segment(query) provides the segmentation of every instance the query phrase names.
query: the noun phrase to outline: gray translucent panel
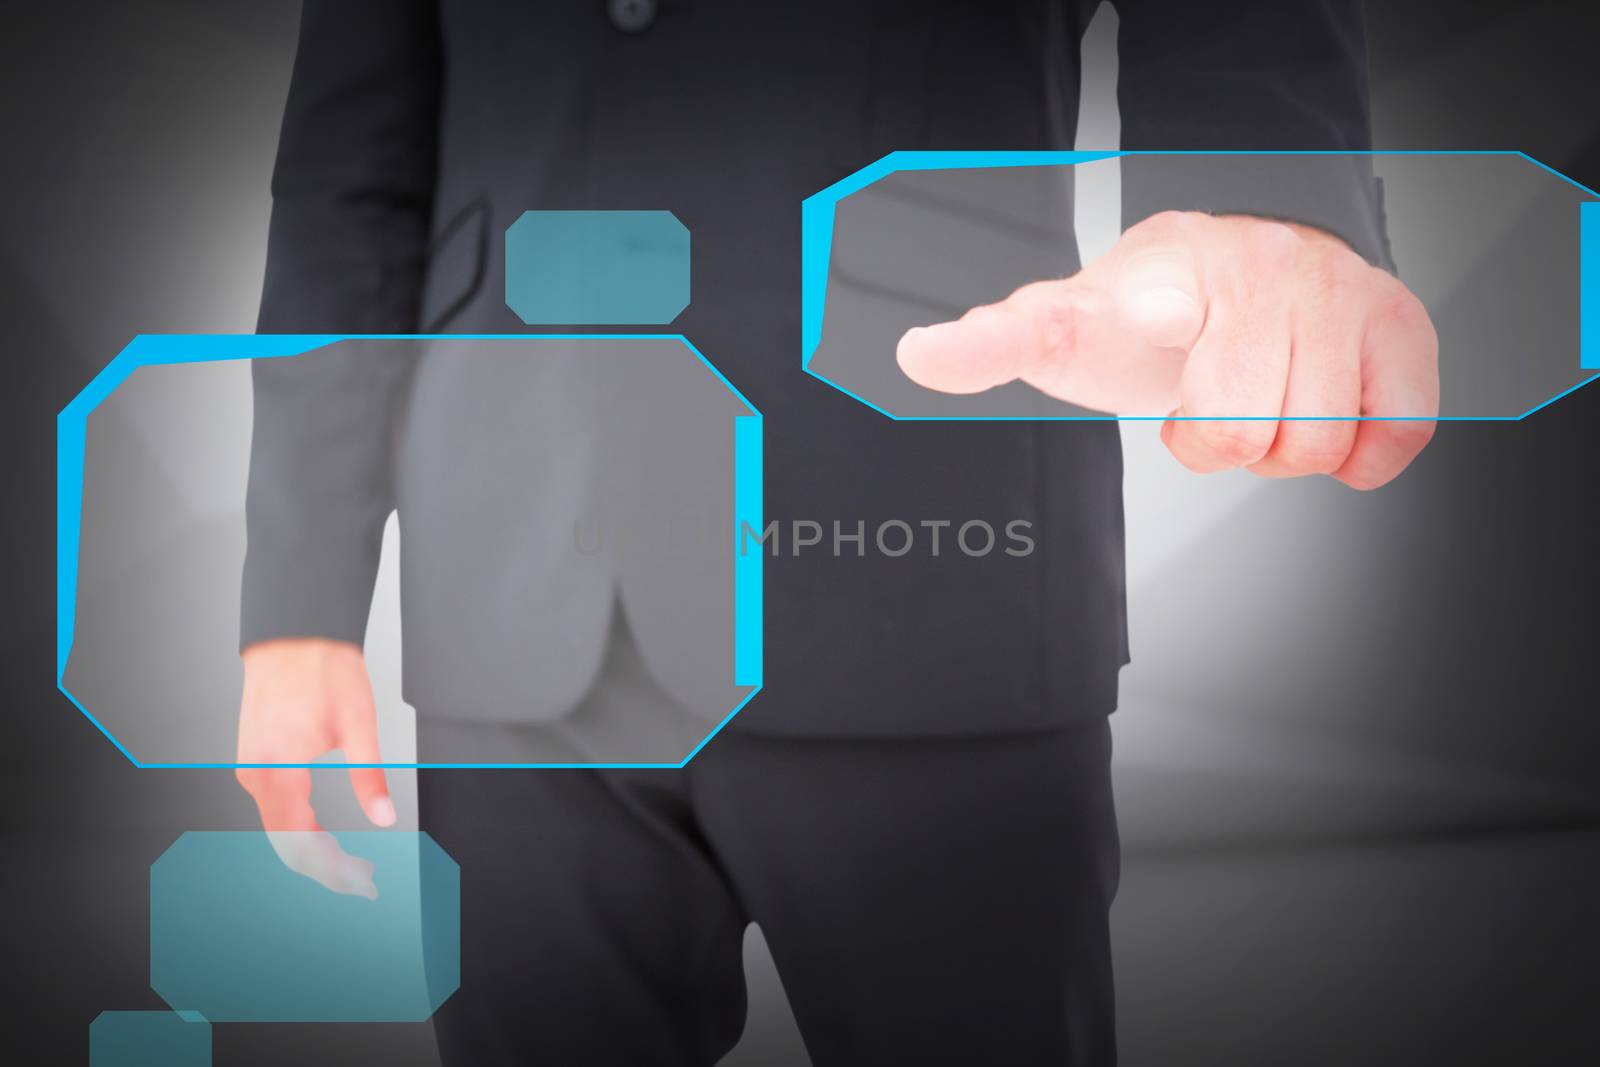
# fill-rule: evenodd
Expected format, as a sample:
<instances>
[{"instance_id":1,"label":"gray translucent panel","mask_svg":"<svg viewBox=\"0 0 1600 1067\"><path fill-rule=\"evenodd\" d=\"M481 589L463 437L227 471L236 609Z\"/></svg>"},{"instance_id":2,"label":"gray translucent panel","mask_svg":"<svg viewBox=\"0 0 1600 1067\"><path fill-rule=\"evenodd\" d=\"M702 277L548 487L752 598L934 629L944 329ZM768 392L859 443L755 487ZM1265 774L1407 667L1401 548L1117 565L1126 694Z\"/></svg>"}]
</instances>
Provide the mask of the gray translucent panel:
<instances>
[{"instance_id":1,"label":"gray translucent panel","mask_svg":"<svg viewBox=\"0 0 1600 1067\"><path fill-rule=\"evenodd\" d=\"M151 987L170 1004L187 1004L213 1022L401 1022L426 1020L460 985L460 888L459 866L426 833L387 831L338 833L336 847L328 834L277 834L281 839L302 839L311 847L322 841L371 863L376 898L331 892L310 878L291 871L279 853L302 844L299 840L273 842L264 831L187 832L151 866Z\"/></svg>"},{"instance_id":2,"label":"gray translucent panel","mask_svg":"<svg viewBox=\"0 0 1600 1067\"><path fill-rule=\"evenodd\" d=\"M134 761L146 765L234 765L240 689L241 579L249 529L315 527L318 470L345 462L344 437L383 436L398 510L388 527L365 633L384 764L679 764L760 687L760 551L736 552L737 522L761 529L760 418L695 348L674 335L603 337L267 338L140 338L62 415L59 680L65 693ZM254 418L296 419L296 402L252 405L252 362L280 369L323 368L359 385L339 408L334 442L300 459L307 489L290 476L246 509ZM300 571L322 567L310 593L348 580L309 533L273 563L256 589L307 585ZM388 411L358 384L403 362L409 381Z\"/></svg>"},{"instance_id":3,"label":"gray translucent panel","mask_svg":"<svg viewBox=\"0 0 1600 1067\"><path fill-rule=\"evenodd\" d=\"M909 379L896 362L896 345L908 329L954 320L971 308L996 302L1027 283L1072 277L1079 269L1079 237L1119 233L1126 225L1165 210L1254 215L1306 223L1339 235L1368 258L1392 269L1425 307L1439 338L1440 410L1352 412L1350 417L1503 420L1521 418L1593 377L1580 351L1581 294L1590 292L1590 317L1600 313L1599 278L1580 277L1580 205L1595 203L1590 192L1520 154L1034 154L1030 161L1005 153L899 153L806 202L806 371L896 419L1166 418L1172 409L1104 410L1074 396L1050 395L1021 380L965 395L936 391ZM1080 168L1117 169L1115 196L1073 196ZM1279 418L1280 406L1217 415L1242 419ZM1113 377L1125 364L1107 353L1088 353L1106 364L1094 373ZM1083 257L1092 263L1103 248L1092 248Z\"/></svg>"}]
</instances>

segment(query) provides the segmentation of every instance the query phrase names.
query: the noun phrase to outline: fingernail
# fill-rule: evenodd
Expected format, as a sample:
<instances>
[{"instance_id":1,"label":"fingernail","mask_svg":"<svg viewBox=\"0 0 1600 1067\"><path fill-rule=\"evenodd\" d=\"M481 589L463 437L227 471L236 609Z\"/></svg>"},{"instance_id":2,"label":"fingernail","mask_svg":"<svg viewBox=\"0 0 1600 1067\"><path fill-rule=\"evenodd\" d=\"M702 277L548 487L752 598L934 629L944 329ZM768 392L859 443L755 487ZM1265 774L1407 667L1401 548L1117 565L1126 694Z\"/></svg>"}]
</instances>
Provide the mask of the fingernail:
<instances>
[{"instance_id":1,"label":"fingernail","mask_svg":"<svg viewBox=\"0 0 1600 1067\"><path fill-rule=\"evenodd\" d=\"M388 796L376 798L369 803L367 813L371 822L380 827L388 827L396 823L397 815L393 802Z\"/></svg>"}]
</instances>

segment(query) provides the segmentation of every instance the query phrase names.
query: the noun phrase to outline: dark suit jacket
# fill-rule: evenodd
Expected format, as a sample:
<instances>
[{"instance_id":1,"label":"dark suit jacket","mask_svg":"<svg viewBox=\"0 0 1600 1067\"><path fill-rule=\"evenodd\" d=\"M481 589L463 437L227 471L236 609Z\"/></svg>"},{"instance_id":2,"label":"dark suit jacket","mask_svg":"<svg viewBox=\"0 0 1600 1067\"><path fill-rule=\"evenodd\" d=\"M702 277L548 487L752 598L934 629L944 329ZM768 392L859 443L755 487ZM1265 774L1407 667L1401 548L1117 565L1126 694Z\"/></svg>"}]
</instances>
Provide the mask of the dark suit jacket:
<instances>
[{"instance_id":1,"label":"dark suit jacket","mask_svg":"<svg viewBox=\"0 0 1600 1067\"><path fill-rule=\"evenodd\" d=\"M665 0L642 32L620 32L602 0L307 0L274 179L262 332L506 332L526 329L504 305L503 231L525 209L671 209L693 234L693 303L670 329L688 334L766 416L766 515L872 528L885 519L1030 520L1038 548L1028 557L779 555L766 563L766 689L735 722L742 729L815 734L933 734L1038 729L1111 712L1126 658L1120 445L1114 424L895 423L800 371L799 201L893 149L1070 149L1077 106L1077 49L1088 7L1057 0ZM259 363L241 640L308 633L362 640L383 521L393 506L395 437L403 434L415 363L401 358L361 370L301 357ZM1365 150L1371 146L1359 0L1129 1L1119 4L1124 148ZM1173 181L1127 160L1125 222L1172 206L1312 217L1377 262L1384 254L1371 174L1363 165L1321 168L1295 199L1226 182ZM416 676L407 650L407 698L427 715L469 679ZM547 602L535 610L557 613L581 607Z\"/></svg>"}]
</instances>

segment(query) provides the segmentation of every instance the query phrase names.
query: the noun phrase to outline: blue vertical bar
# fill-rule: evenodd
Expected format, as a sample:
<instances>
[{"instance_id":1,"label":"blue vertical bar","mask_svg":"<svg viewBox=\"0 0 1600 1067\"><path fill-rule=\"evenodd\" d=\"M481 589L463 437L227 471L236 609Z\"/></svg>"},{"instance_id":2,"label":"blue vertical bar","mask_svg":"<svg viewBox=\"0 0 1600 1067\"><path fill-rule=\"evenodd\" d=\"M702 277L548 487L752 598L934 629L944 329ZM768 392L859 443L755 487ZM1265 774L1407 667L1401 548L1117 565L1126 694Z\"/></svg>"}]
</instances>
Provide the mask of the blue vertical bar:
<instances>
[{"instance_id":1,"label":"blue vertical bar","mask_svg":"<svg viewBox=\"0 0 1600 1067\"><path fill-rule=\"evenodd\" d=\"M763 554L766 546L758 539L763 529L763 436L761 415L735 417L734 490L735 528L734 532L735 602L734 637L734 685L761 687L763 674ZM746 529L752 531L747 550Z\"/></svg>"},{"instance_id":2,"label":"blue vertical bar","mask_svg":"<svg viewBox=\"0 0 1600 1067\"><path fill-rule=\"evenodd\" d=\"M1600 369L1600 201L1586 201L1580 204L1580 367L1587 369Z\"/></svg>"}]
</instances>

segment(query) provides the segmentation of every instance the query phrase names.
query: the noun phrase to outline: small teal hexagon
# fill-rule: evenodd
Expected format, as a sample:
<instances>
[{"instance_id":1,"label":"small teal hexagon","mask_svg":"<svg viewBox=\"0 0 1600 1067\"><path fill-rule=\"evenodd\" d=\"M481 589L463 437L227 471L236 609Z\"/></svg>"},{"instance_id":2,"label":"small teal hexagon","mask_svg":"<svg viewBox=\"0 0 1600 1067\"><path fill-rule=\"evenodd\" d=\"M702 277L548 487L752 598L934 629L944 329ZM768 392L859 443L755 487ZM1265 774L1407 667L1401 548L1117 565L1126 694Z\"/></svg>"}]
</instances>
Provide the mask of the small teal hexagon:
<instances>
[{"instance_id":1,"label":"small teal hexagon","mask_svg":"<svg viewBox=\"0 0 1600 1067\"><path fill-rule=\"evenodd\" d=\"M690 233L670 211L537 211L525 211L505 232L505 304L529 325L668 324L690 304Z\"/></svg>"},{"instance_id":2,"label":"small teal hexagon","mask_svg":"<svg viewBox=\"0 0 1600 1067\"><path fill-rule=\"evenodd\" d=\"M210 1023L199 1014L191 1011L172 1012L156 1011L105 1011L95 1018L89 1028L89 1067L210 1067L212 1060L212 1037Z\"/></svg>"}]
</instances>

